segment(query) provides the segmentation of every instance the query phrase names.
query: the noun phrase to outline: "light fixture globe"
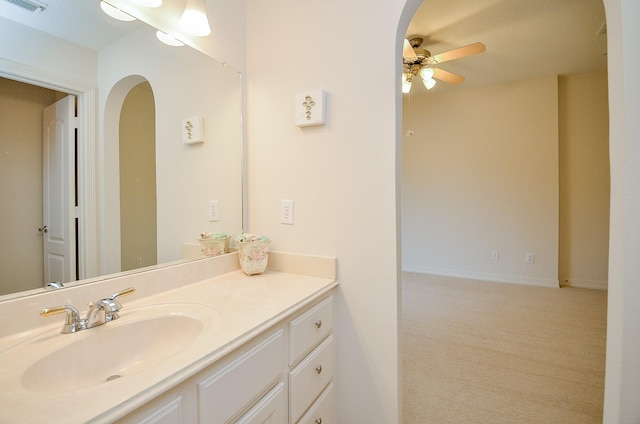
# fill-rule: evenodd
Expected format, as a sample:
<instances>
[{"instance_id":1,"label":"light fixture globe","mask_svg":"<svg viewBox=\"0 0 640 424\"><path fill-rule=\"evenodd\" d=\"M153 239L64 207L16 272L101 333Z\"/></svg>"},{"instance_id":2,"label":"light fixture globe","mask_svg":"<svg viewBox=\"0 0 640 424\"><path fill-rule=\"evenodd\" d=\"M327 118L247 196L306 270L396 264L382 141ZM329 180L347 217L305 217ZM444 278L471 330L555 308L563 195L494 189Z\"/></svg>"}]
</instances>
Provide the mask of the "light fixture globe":
<instances>
[{"instance_id":1,"label":"light fixture globe","mask_svg":"<svg viewBox=\"0 0 640 424\"><path fill-rule=\"evenodd\" d=\"M425 81L433 78L434 72L433 68L429 67L422 67L419 72L420 77Z\"/></svg>"},{"instance_id":2,"label":"light fixture globe","mask_svg":"<svg viewBox=\"0 0 640 424\"><path fill-rule=\"evenodd\" d=\"M428 79L423 80L423 83L427 90L431 90L436 84L436 80L432 78Z\"/></svg>"},{"instance_id":3,"label":"light fixture globe","mask_svg":"<svg viewBox=\"0 0 640 424\"><path fill-rule=\"evenodd\" d=\"M163 43L170 46L174 47L178 47L185 46L183 45L185 44L178 40L174 37L168 34L167 34L160 30L157 30L156 35L157 39L161 41Z\"/></svg>"},{"instance_id":4,"label":"light fixture globe","mask_svg":"<svg viewBox=\"0 0 640 424\"><path fill-rule=\"evenodd\" d=\"M211 32L206 11L206 6L204 0L187 0L184 12L180 20L179 24L182 29L190 34L197 36L206 36L212 33Z\"/></svg>"},{"instance_id":5,"label":"light fixture globe","mask_svg":"<svg viewBox=\"0 0 640 424\"><path fill-rule=\"evenodd\" d=\"M402 77L402 93L407 94L410 92L412 84L412 74L410 73L403 72Z\"/></svg>"}]
</instances>

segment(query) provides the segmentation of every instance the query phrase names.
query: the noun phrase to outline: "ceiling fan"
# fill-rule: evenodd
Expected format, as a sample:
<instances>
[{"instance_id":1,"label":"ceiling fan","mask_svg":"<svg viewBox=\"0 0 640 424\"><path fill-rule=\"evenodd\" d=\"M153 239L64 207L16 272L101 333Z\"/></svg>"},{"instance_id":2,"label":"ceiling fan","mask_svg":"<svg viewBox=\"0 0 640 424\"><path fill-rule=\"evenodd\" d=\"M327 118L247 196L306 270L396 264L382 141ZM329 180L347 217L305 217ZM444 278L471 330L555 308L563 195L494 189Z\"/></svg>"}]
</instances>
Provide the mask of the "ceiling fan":
<instances>
[{"instance_id":1,"label":"ceiling fan","mask_svg":"<svg viewBox=\"0 0 640 424\"><path fill-rule=\"evenodd\" d=\"M461 84L465 78L459 75L434 67L438 64L472 55L485 52L486 47L483 43L479 42L451 50L432 56L429 51L421 47L424 38L420 36L413 36L404 40L403 55L402 93L409 93L413 79L419 76L428 91L436 85L436 79L454 85Z\"/></svg>"}]
</instances>

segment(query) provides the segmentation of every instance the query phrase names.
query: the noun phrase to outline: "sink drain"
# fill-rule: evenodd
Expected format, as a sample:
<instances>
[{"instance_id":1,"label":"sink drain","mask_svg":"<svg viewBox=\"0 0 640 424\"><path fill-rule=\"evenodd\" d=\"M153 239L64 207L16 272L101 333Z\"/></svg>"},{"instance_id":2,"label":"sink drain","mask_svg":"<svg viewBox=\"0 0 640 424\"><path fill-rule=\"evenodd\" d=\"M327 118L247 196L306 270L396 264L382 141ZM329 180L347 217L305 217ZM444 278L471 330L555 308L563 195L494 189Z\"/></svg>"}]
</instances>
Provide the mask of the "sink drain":
<instances>
[{"instance_id":1,"label":"sink drain","mask_svg":"<svg viewBox=\"0 0 640 424\"><path fill-rule=\"evenodd\" d=\"M113 375L109 376L106 380L107 381L111 381L117 379L121 377L120 375Z\"/></svg>"}]
</instances>

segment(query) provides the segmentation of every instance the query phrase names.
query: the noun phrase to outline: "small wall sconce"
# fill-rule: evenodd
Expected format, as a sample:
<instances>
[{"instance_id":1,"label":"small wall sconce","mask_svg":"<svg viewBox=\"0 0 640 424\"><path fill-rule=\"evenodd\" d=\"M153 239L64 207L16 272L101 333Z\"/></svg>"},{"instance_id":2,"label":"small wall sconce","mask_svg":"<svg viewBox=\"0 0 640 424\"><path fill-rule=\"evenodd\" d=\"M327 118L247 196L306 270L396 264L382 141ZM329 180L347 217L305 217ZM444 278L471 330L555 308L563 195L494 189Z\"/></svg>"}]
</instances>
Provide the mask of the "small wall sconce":
<instances>
[{"instance_id":1,"label":"small wall sconce","mask_svg":"<svg viewBox=\"0 0 640 424\"><path fill-rule=\"evenodd\" d=\"M204 142L204 118L201 116L196 116L189 118L182 120L182 140L184 144L191 144L200 143Z\"/></svg>"},{"instance_id":2,"label":"small wall sconce","mask_svg":"<svg viewBox=\"0 0 640 424\"><path fill-rule=\"evenodd\" d=\"M325 121L326 109L326 92L321 89L314 89L296 94L295 101L295 125L299 127L303 127L315 125L323 125L327 122Z\"/></svg>"}]
</instances>

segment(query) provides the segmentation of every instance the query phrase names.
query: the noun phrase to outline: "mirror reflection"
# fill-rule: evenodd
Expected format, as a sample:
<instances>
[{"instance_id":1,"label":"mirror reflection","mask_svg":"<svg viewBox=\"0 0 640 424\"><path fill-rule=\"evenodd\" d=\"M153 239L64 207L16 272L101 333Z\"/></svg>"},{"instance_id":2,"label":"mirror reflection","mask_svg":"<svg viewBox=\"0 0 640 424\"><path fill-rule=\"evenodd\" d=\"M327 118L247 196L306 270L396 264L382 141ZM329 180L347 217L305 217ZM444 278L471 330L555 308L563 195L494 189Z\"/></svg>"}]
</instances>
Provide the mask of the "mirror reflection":
<instances>
[{"instance_id":1,"label":"mirror reflection","mask_svg":"<svg viewBox=\"0 0 640 424\"><path fill-rule=\"evenodd\" d=\"M78 138L73 162L78 166L69 174L74 181L71 197L78 202L69 215L60 211L61 220L68 222L76 246L70 252L76 263L69 263L69 280L94 281L97 276L128 270L138 270L145 266L202 257L197 239L202 232L223 232L234 234L242 232L241 131L241 86L239 73L188 47L169 47L158 42L152 28L143 26L93 51L0 16L0 37L17 40L14 47L3 45L0 49L0 75L6 83L18 86L10 89L0 84L0 130L2 222L0 229L0 294L29 294L40 290L49 279L45 274L44 232L39 230L46 224L43 209L44 190L42 109L72 94L78 115ZM46 100L40 101L40 124L6 118L5 110L20 110L6 102L24 103L29 95L20 91L42 90L46 89ZM201 116L205 142L189 144L183 141L183 121ZM210 200L218 200L219 216L218 221L208 221L207 207ZM10 195L36 199L27 207L14 207ZM17 146L30 149L39 160L27 161ZM39 142L25 143L27 128L39 137ZM72 52L81 52L80 57L70 62ZM16 132L9 136L3 132L12 126ZM22 44L27 39L42 42ZM7 243L9 231L15 234Z\"/></svg>"}]
</instances>

